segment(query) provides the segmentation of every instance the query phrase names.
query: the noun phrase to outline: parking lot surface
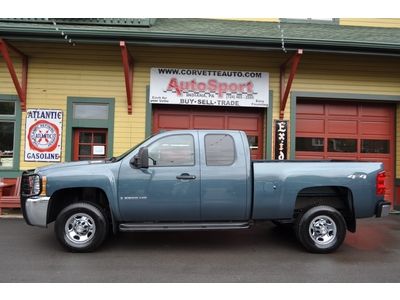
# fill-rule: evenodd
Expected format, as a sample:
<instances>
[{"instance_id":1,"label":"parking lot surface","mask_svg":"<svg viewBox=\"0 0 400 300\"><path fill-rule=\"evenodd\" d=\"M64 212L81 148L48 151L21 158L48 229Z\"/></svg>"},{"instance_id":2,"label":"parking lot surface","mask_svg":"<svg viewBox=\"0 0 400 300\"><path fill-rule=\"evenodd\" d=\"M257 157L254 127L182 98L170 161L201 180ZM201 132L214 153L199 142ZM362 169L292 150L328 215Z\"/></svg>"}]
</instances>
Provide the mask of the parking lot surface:
<instances>
[{"instance_id":1,"label":"parking lot surface","mask_svg":"<svg viewBox=\"0 0 400 300\"><path fill-rule=\"evenodd\" d=\"M286 230L276 227L270 223L260 223L252 229L240 231L197 232L121 233L110 238L97 252L81 254L66 252L58 243L55 238L52 224L47 230L26 225L23 219L0 219L0 282L263 282L400 282L400 215L393 215L380 219L363 219L358 222L358 230L356 234L349 233L343 245L337 252L326 255L307 253L297 242L291 230Z\"/></svg>"}]
</instances>

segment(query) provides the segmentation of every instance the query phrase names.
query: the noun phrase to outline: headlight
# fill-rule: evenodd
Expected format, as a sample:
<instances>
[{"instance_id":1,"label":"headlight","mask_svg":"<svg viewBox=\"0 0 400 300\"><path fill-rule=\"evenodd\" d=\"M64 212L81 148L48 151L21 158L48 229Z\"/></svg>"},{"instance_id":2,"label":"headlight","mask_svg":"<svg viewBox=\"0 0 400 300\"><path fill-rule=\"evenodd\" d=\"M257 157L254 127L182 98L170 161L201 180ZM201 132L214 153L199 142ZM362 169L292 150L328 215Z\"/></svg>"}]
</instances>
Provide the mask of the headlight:
<instances>
[{"instance_id":1,"label":"headlight","mask_svg":"<svg viewBox=\"0 0 400 300\"><path fill-rule=\"evenodd\" d=\"M41 184L43 184L43 180L41 180L40 176L36 174L30 174L32 175L27 175L27 183L29 184L24 184L23 187L23 193L24 195L33 196L37 196L42 192Z\"/></svg>"},{"instance_id":2,"label":"headlight","mask_svg":"<svg viewBox=\"0 0 400 300\"><path fill-rule=\"evenodd\" d=\"M21 195L24 197L29 197L33 196L46 195L47 178L45 176L33 173L33 170L27 170L29 171L24 171L22 174L21 191Z\"/></svg>"},{"instance_id":3,"label":"headlight","mask_svg":"<svg viewBox=\"0 0 400 300\"><path fill-rule=\"evenodd\" d=\"M31 184L32 188L31 193L32 195L36 195L40 194L41 190L40 182L40 178L39 175L35 175L37 176L32 176L32 186Z\"/></svg>"}]
</instances>

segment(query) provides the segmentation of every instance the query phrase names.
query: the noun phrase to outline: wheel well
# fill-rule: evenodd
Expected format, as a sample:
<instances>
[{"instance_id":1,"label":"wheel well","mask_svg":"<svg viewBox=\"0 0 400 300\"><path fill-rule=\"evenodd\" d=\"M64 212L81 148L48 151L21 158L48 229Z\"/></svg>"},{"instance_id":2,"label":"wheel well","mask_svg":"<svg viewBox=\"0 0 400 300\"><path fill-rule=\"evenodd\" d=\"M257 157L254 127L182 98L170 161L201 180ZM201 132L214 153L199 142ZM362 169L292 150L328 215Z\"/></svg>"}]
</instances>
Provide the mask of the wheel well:
<instances>
[{"instance_id":1,"label":"wheel well","mask_svg":"<svg viewBox=\"0 0 400 300\"><path fill-rule=\"evenodd\" d=\"M347 228L350 232L355 232L356 227L356 223L354 213L353 202L353 198L351 190L345 187L333 186L326 186L322 187L312 187L306 188L300 191L297 197L295 205L295 213L294 218L309 208L314 206L323 205L331 206L340 212L343 216L346 222Z\"/></svg>"},{"instance_id":2,"label":"wheel well","mask_svg":"<svg viewBox=\"0 0 400 300\"><path fill-rule=\"evenodd\" d=\"M111 225L112 224L111 211L109 205L108 199L105 193L102 189L93 187L84 187L80 188L72 188L62 189L57 191L51 196L48 210L47 223L55 221L59 213L67 206L74 203L81 202L86 202L91 203L97 206L105 211Z\"/></svg>"}]
</instances>

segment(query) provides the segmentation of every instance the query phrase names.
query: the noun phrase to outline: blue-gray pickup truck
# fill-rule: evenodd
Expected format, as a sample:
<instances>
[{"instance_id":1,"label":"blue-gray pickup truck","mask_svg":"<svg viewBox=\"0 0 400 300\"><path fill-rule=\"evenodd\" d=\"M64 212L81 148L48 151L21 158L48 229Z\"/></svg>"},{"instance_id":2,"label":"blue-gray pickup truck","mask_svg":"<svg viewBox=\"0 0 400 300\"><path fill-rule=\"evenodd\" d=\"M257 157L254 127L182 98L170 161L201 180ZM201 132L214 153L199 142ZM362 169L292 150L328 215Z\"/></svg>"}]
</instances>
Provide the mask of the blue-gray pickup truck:
<instances>
[{"instance_id":1,"label":"blue-gray pickup truck","mask_svg":"<svg viewBox=\"0 0 400 300\"><path fill-rule=\"evenodd\" d=\"M259 221L272 220L276 225L291 224L298 240L309 252L326 253L336 250L345 238L347 230L355 232L357 218L388 216L391 204L384 200L385 188L385 175L382 163L368 162L286 161L251 161L247 135L241 131L213 130L186 130L182 131L168 131L152 136L121 156L99 161L86 161L56 164L26 171L22 174L21 205L25 220L30 225L45 227L55 220L55 234L60 243L70 251L79 252L93 251L100 246L111 232L207 230L247 229Z\"/></svg>"}]
</instances>

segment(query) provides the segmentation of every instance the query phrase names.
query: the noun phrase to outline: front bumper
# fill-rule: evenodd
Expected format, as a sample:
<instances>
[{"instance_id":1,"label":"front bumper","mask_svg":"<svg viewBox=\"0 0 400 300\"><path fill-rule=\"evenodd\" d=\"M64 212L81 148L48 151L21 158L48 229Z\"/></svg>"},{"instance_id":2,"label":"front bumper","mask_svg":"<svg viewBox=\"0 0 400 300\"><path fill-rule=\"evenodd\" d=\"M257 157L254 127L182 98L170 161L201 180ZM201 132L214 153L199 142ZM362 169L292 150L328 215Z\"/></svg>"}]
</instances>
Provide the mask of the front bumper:
<instances>
[{"instance_id":1,"label":"front bumper","mask_svg":"<svg viewBox=\"0 0 400 300\"><path fill-rule=\"evenodd\" d=\"M47 227L47 217L48 205L50 197L44 196L35 196L37 197L26 198L22 199L21 207L23 212L24 218L28 225L43 227Z\"/></svg>"},{"instance_id":2,"label":"front bumper","mask_svg":"<svg viewBox=\"0 0 400 300\"><path fill-rule=\"evenodd\" d=\"M382 201L377 205L376 210L376 217L384 217L388 216L391 208L391 203L386 201Z\"/></svg>"}]
</instances>

